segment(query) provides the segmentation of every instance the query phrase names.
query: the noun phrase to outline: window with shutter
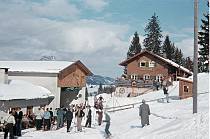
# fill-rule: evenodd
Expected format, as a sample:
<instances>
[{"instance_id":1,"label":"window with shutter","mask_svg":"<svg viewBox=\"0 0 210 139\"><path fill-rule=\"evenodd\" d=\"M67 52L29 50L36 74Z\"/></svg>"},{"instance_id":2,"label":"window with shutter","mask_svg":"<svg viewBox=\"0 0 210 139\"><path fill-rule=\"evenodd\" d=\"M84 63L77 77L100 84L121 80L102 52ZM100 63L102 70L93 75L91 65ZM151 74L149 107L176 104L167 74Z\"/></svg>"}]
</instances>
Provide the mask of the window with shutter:
<instances>
[{"instance_id":1,"label":"window with shutter","mask_svg":"<svg viewBox=\"0 0 210 139\"><path fill-rule=\"evenodd\" d=\"M149 67L149 62L146 62L146 67Z\"/></svg>"},{"instance_id":2,"label":"window with shutter","mask_svg":"<svg viewBox=\"0 0 210 139\"><path fill-rule=\"evenodd\" d=\"M155 67L155 63L156 64L154 61L150 61L149 66L150 67Z\"/></svg>"}]
</instances>

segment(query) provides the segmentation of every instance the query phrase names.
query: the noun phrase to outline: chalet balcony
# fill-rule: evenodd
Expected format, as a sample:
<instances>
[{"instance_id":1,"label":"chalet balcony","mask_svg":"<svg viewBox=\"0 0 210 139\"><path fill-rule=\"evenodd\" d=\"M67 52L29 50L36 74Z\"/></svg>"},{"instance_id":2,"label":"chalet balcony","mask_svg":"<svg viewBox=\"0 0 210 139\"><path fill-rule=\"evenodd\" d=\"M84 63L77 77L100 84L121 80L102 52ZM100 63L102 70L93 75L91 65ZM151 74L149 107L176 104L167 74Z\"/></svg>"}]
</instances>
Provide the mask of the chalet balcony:
<instances>
[{"instance_id":1,"label":"chalet balcony","mask_svg":"<svg viewBox=\"0 0 210 139\"><path fill-rule=\"evenodd\" d=\"M148 88L153 86L153 84L152 80L136 80L122 79L119 79L115 80L115 86L118 87L131 87L144 88Z\"/></svg>"}]
</instances>

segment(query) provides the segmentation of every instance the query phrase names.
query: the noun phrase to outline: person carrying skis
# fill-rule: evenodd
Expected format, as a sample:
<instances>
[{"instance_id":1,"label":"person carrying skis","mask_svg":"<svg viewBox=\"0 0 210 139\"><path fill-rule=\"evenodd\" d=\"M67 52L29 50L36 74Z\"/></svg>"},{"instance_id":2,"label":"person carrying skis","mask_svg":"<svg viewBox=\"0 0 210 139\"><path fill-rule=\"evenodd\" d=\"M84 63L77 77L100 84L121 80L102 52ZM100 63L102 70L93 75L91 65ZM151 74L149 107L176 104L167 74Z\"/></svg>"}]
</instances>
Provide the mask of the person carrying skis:
<instances>
[{"instance_id":1,"label":"person carrying skis","mask_svg":"<svg viewBox=\"0 0 210 139\"><path fill-rule=\"evenodd\" d=\"M143 128L145 125L149 125L149 121L150 109L148 104L146 104L144 98L142 101L143 104L140 105L139 111L139 115L141 118L141 122Z\"/></svg>"}]
</instances>

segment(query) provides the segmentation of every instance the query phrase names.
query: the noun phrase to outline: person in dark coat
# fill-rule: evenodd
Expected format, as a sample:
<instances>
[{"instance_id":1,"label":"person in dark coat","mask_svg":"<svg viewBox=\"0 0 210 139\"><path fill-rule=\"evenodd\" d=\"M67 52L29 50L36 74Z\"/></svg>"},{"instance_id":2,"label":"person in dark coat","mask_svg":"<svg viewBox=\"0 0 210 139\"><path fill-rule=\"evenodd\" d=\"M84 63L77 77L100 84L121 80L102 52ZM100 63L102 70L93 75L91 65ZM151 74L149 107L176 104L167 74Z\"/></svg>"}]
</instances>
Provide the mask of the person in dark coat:
<instances>
[{"instance_id":1,"label":"person in dark coat","mask_svg":"<svg viewBox=\"0 0 210 139\"><path fill-rule=\"evenodd\" d=\"M92 118L91 113L92 113L91 110L90 106L88 104L87 109L88 109L87 120L85 126L85 127L89 127L90 129L91 125L91 116Z\"/></svg>"},{"instance_id":2,"label":"person in dark coat","mask_svg":"<svg viewBox=\"0 0 210 139\"><path fill-rule=\"evenodd\" d=\"M153 80L153 91L156 91L154 90L158 87L156 87L157 85L157 81L155 80Z\"/></svg>"},{"instance_id":3,"label":"person in dark coat","mask_svg":"<svg viewBox=\"0 0 210 139\"><path fill-rule=\"evenodd\" d=\"M169 96L168 92L168 88L169 84L168 83L168 79L164 79L166 80L163 80L163 90L165 97L166 95L166 99L167 103L169 103L169 99L168 94Z\"/></svg>"},{"instance_id":4,"label":"person in dark coat","mask_svg":"<svg viewBox=\"0 0 210 139\"><path fill-rule=\"evenodd\" d=\"M51 122L52 125L54 121L53 117L54 119L53 114L52 108L51 107L49 111L50 113L51 118L50 116Z\"/></svg>"},{"instance_id":5,"label":"person in dark coat","mask_svg":"<svg viewBox=\"0 0 210 139\"><path fill-rule=\"evenodd\" d=\"M67 122L67 132L70 132L70 129L69 131L73 117L73 109L68 109L65 115Z\"/></svg>"},{"instance_id":6,"label":"person in dark coat","mask_svg":"<svg viewBox=\"0 0 210 139\"><path fill-rule=\"evenodd\" d=\"M57 129L62 128L63 127L63 123L64 115L65 114L63 109L62 108L58 108L57 113Z\"/></svg>"},{"instance_id":7,"label":"person in dark coat","mask_svg":"<svg viewBox=\"0 0 210 139\"><path fill-rule=\"evenodd\" d=\"M17 136L21 136L21 132L22 128L21 123L22 125L23 112L22 112L20 107L18 107L16 113L15 120L16 118L16 134Z\"/></svg>"},{"instance_id":8,"label":"person in dark coat","mask_svg":"<svg viewBox=\"0 0 210 139\"><path fill-rule=\"evenodd\" d=\"M98 125L100 126L102 122L103 116L103 110L102 109L98 109L97 111L98 117Z\"/></svg>"},{"instance_id":9,"label":"person in dark coat","mask_svg":"<svg viewBox=\"0 0 210 139\"><path fill-rule=\"evenodd\" d=\"M166 95L166 100L168 104L169 102L169 98L168 94L169 96L168 91L168 87L167 86L163 86L163 90L165 97Z\"/></svg>"},{"instance_id":10,"label":"person in dark coat","mask_svg":"<svg viewBox=\"0 0 210 139\"><path fill-rule=\"evenodd\" d=\"M144 98L142 101L143 104L140 105L139 111L139 115L141 118L141 122L143 128L145 125L149 125L149 121L150 109L148 104L146 104Z\"/></svg>"}]
</instances>

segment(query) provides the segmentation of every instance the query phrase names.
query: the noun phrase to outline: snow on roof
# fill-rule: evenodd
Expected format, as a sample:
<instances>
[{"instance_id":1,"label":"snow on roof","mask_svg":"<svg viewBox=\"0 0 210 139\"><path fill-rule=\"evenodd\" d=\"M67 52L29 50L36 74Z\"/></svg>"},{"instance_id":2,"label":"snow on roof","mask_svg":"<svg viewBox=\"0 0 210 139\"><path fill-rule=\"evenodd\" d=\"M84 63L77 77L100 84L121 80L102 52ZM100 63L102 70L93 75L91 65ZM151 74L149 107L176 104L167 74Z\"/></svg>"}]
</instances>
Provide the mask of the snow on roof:
<instances>
[{"instance_id":1,"label":"snow on roof","mask_svg":"<svg viewBox=\"0 0 210 139\"><path fill-rule=\"evenodd\" d=\"M178 79L190 82L192 82L194 81L190 78L178 77L177 76Z\"/></svg>"},{"instance_id":2,"label":"snow on roof","mask_svg":"<svg viewBox=\"0 0 210 139\"><path fill-rule=\"evenodd\" d=\"M37 86L25 81L17 80L13 80L8 84L0 84L0 100L6 100L23 99L30 99L43 98L54 97L54 95L47 89L41 86Z\"/></svg>"},{"instance_id":3,"label":"snow on roof","mask_svg":"<svg viewBox=\"0 0 210 139\"><path fill-rule=\"evenodd\" d=\"M176 63L171 60L164 58L158 55L154 54L155 55L161 59L167 62L173 66L179 68L188 73L193 74L191 71Z\"/></svg>"},{"instance_id":4,"label":"snow on roof","mask_svg":"<svg viewBox=\"0 0 210 139\"><path fill-rule=\"evenodd\" d=\"M16 72L35 72L52 73L57 73L67 67L71 65L76 62L60 61L0 61L0 67L5 67L9 68L9 71Z\"/></svg>"}]
</instances>

